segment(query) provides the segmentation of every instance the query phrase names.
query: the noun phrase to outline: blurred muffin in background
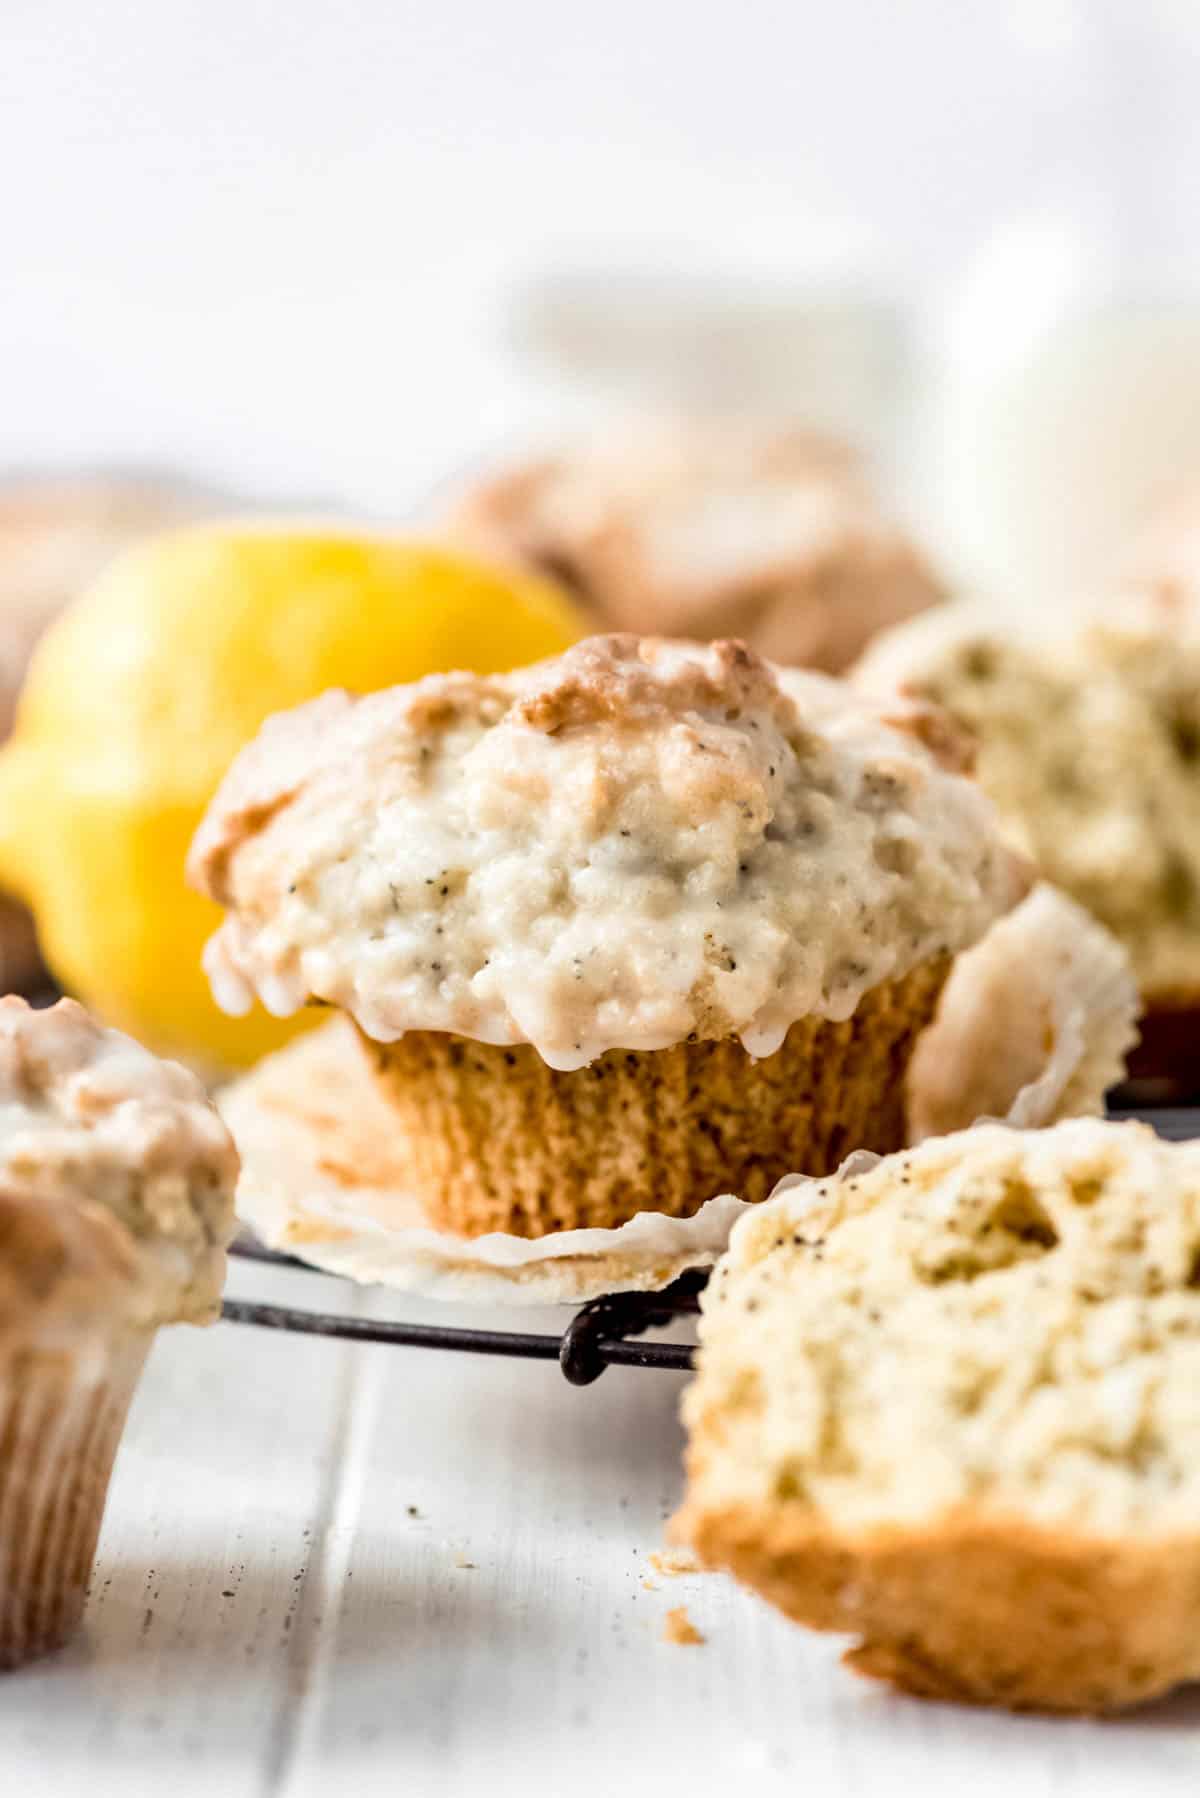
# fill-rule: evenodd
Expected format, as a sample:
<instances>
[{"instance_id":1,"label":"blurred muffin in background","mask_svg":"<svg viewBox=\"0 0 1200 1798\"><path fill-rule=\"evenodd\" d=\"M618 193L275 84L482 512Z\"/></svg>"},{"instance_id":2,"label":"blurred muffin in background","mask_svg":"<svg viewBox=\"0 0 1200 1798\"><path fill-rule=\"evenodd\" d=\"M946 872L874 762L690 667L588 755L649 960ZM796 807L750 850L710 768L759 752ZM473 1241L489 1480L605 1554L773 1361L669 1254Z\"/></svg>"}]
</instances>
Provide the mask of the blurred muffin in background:
<instances>
[{"instance_id":1,"label":"blurred muffin in background","mask_svg":"<svg viewBox=\"0 0 1200 1798\"><path fill-rule=\"evenodd\" d=\"M628 430L495 473L462 494L448 521L452 534L481 550L555 576L586 606L598 628L707 639L736 635L774 662L842 672L877 632L935 604L945 595L921 553L882 509L858 457L842 443L805 432L739 422L708 421Z\"/></svg>"},{"instance_id":2,"label":"blurred muffin in background","mask_svg":"<svg viewBox=\"0 0 1200 1798\"><path fill-rule=\"evenodd\" d=\"M1198 1078L1197 1027L1200 1022L1200 621L1173 607L1168 615L1132 596L1090 616L1051 620L1043 629L1023 628L962 604L906 624L875 643L853 673L854 684L877 696L901 692L942 706L978 737L977 778L996 803L1011 840L1035 861L1046 878L1083 904L1126 945L1150 1019L1143 1048L1157 1036L1167 1067L1134 1060L1142 1072L1161 1072Z\"/></svg>"},{"instance_id":3,"label":"blurred muffin in background","mask_svg":"<svg viewBox=\"0 0 1200 1798\"><path fill-rule=\"evenodd\" d=\"M196 513L213 496L187 484L149 476L27 474L0 479L0 741L10 733L26 668L39 637L56 614L121 550L143 534ZM33 923L25 907L0 894L0 991L26 989L42 975Z\"/></svg>"}]
</instances>

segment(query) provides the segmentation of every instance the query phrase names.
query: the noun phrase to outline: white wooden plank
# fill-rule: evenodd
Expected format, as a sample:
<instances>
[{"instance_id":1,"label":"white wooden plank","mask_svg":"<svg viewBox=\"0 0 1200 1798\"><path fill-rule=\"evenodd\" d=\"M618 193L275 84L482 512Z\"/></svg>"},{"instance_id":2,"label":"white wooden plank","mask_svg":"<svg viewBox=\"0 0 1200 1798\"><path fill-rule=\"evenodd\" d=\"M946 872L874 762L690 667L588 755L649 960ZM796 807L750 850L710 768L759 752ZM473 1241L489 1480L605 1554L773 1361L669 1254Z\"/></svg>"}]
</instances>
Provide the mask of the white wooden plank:
<instances>
[{"instance_id":1,"label":"white wooden plank","mask_svg":"<svg viewBox=\"0 0 1200 1798\"><path fill-rule=\"evenodd\" d=\"M552 1367L381 1352L373 1379L374 1426L359 1436L367 1461L351 1469L355 1495L342 1520L352 1545L328 1621L338 1639L305 1699L304 1750L287 1767L285 1798L315 1798L345 1778L363 1798L405 1787L426 1795L561 1793L569 1776L573 1798L746 1784L750 1790L894 1794L906 1779L948 1791L1045 1793L1134 1791L1153 1762L1158 1790L1194 1793L1200 1769L1199 1705L1183 1698L1150 1721L1098 1724L1016 1720L899 1700L841 1671L835 1643L804 1635L720 1577L662 1578L648 1562L679 1492L678 1378L652 1372L612 1371L586 1392L570 1390ZM666 1609L682 1602L708 1638L703 1647L677 1647L660 1639Z\"/></svg>"},{"instance_id":2,"label":"white wooden plank","mask_svg":"<svg viewBox=\"0 0 1200 1798\"><path fill-rule=\"evenodd\" d=\"M292 1639L324 1507L340 1479L339 1418L349 1411L360 1351L340 1344L221 1325L206 1331L179 1329L161 1332L136 1400L114 1476L84 1632L62 1655L0 1680L0 1770L19 1762L27 1793L70 1791L70 1774L86 1769L89 1795L170 1791L177 1798L211 1788L216 1772L225 1798L262 1792L293 1705L296 1667ZM275 1270L236 1269L232 1284L281 1296L293 1289ZM1 1770L0 1790L12 1789Z\"/></svg>"}]
</instances>

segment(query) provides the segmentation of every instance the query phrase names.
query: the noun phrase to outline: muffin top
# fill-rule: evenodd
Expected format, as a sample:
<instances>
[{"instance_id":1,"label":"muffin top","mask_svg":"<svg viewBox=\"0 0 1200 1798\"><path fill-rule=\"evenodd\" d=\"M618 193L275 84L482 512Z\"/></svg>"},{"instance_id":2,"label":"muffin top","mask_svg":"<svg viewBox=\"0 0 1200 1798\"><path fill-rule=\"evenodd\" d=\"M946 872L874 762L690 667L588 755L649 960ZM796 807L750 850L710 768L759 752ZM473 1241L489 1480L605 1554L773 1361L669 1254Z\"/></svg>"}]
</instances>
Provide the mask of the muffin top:
<instances>
[{"instance_id":1,"label":"muffin top","mask_svg":"<svg viewBox=\"0 0 1200 1798\"><path fill-rule=\"evenodd\" d=\"M713 420L635 430L590 442L490 478L464 496L450 521L450 530L492 553L515 558L565 582L603 627L702 638L739 634L772 659L841 672L875 632L942 599L941 587L911 541L884 515L857 457L838 442L799 432Z\"/></svg>"},{"instance_id":2,"label":"muffin top","mask_svg":"<svg viewBox=\"0 0 1200 1798\"><path fill-rule=\"evenodd\" d=\"M0 998L0 1318L7 1324L70 1325L101 1313L146 1326L178 1318L204 1322L215 1310L224 1276L225 1246L232 1233L237 1159L231 1138L196 1078L182 1067L156 1058L128 1037L96 1024L77 1003L64 999L49 1010L35 1011L17 997Z\"/></svg>"},{"instance_id":3,"label":"muffin top","mask_svg":"<svg viewBox=\"0 0 1200 1798\"><path fill-rule=\"evenodd\" d=\"M344 1008L379 1042L422 1028L499 1044L529 1042L553 1068L576 1069L610 1048L658 1049L689 1039L739 1035L753 1055L771 1054L799 1016L848 1017L867 988L974 941L1014 899L1020 882L983 794L945 764L959 743L930 709L873 706L819 675L782 674L736 641L698 646L614 636L587 640L555 660L505 676L443 675L359 699L337 692L271 720L235 762L192 845L191 879L231 912L205 954L216 997L229 1010L247 1009L255 992L279 1014L315 998Z\"/></svg>"},{"instance_id":4,"label":"muffin top","mask_svg":"<svg viewBox=\"0 0 1200 1798\"><path fill-rule=\"evenodd\" d=\"M1127 946L1142 993L1160 1003L1187 1002L1200 992L1200 631L1182 628L1158 606L1133 595L1099 613L1020 632L969 607L947 607L887 634L867 654L852 677L857 687L877 695L902 692L941 705L977 736L977 778L997 804L1009 837L1047 876L1101 919Z\"/></svg>"},{"instance_id":5,"label":"muffin top","mask_svg":"<svg viewBox=\"0 0 1200 1798\"><path fill-rule=\"evenodd\" d=\"M854 1536L888 1524L928 1528L969 1515L1094 1531L1192 1529L1200 1496L1200 1289L1200 1144L1163 1143L1146 1126L1079 1118L1040 1132L986 1124L824 1181L802 1183L743 1216L704 1301L699 1377L684 1402L691 1435L689 1506L709 1511L779 1503L807 1520Z\"/></svg>"}]
</instances>

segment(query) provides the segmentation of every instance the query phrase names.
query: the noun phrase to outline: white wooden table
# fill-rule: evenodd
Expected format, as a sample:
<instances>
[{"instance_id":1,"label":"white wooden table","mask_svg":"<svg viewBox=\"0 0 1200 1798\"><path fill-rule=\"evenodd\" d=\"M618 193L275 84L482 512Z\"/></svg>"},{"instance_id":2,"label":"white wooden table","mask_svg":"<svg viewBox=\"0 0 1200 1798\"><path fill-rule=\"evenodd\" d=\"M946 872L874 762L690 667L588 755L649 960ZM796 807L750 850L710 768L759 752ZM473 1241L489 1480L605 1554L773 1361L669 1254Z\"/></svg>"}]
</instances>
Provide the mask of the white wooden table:
<instances>
[{"instance_id":1,"label":"white wooden table","mask_svg":"<svg viewBox=\"0 0 1200 1798\"><path fill-rule=\"evenodd\" d=\"M226 1324L204 1333L179 1328L159 1338L117 1466L85 1633L57 1659L0 1680L0 1794L32 1798L193 1798L485 1795L489 1798L667 1798L691 1792L899 1795L912 1787L970 1798L1102 1798L1119 1792L1195 1798L1200 1789L1200 1695L1182 1695L1129 1722L1018 1720L898 1699L839 1670L836 1642L794 1629L720 1575L661 1578L650 1562L679 1491L678 1375L611 1369L592 1389L570 1389L553 1366L306 1338ZM348 1289L323 1277L237 1264L232 1291L344 1309ZM682 1647L662 1640L665 1612L683 1603L706 1643ZM513 1327L546 1328L546 1314L522 1314ZM404 1316L446 1315L410 1302Z\"/></svg>"}]
</instances>

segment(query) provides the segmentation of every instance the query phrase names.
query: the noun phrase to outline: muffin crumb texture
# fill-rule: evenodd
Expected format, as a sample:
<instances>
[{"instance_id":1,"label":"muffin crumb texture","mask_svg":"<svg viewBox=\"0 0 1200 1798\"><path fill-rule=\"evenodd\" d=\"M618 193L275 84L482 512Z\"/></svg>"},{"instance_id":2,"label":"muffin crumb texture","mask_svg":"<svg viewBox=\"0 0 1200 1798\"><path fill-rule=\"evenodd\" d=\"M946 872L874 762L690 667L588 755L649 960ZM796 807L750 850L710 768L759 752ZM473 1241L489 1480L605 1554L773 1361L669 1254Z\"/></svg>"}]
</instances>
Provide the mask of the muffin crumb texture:
<instances>
[{"instance_id":1,"label":"muffin crumb texture","mask_svg":"<svg viewBox=\"0 0 1200 1798\"><path fill-rule=\"evenodd\" d=\"M1024 1708L1101 1711L1139 1702L1200 1674L1200 1148L1163 1143L1146 1126L1081 1119L1039 1133L988 1124L886 1159L871 1169L794 1188L743 1218L705 1299L699 1376L683 1402L689 1437L688 1492L675 1528L711 1564L728 1567L800 1622L858 1637L849 1664L916 1693Z\"/></svg>"},{"instance_id":2,"label":"muffin crumb texture","mask_svg":"<svg viewBox=\"0 0 1200 1798\"><path fill-rule=\"evenodd\" d=\"M867 990L976 941L1020 887L987 800L945 763L955 752L926 707L863 701L822 676L780 672L737 641L698 646L611 636L588 640L554 661L506 676L443 675L358 700L336 693L271 721L232 767L192 848L192 879L230 911L206 957L215 992L227 1009L247 1008L256 993L271 1010L291 1012L311 997L340 1006L378 1043L415 1031L441 1031L499 1046L529 1043L553 1069L578 1069L612 1048L643 1050L738 1035L752 1056L773 1055L797 1018L848 1019Z\"/></svg>"}]
</instances>

